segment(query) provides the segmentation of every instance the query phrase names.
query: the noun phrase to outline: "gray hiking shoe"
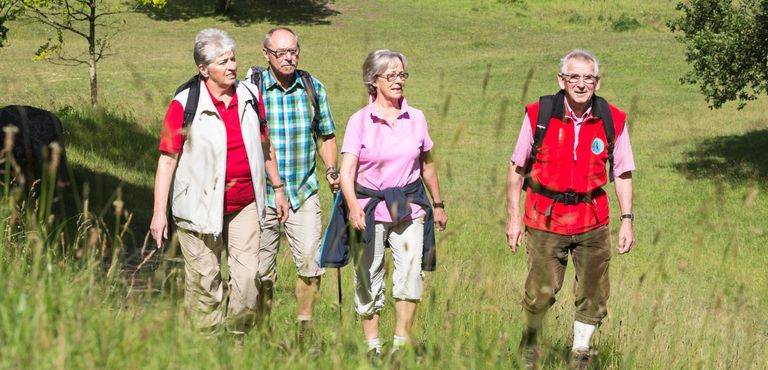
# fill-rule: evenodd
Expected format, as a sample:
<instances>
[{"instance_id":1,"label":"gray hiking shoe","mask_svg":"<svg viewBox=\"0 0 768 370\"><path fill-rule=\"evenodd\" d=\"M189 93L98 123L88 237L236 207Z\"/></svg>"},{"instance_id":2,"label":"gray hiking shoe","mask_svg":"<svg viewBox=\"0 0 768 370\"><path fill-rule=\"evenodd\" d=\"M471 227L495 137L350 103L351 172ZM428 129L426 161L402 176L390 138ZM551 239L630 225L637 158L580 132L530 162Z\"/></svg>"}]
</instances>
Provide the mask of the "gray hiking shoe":
<instances>
[{"instance_id":1,"label":"gray hiking shoe","mask_svg":"<svg viewBox=\"0 0 768 370\"><path fill-rule=\"evenodd\" d=\"M574 352L571 352L570 364L570 368L580 370L593 369L593 362L592 355L588 349L580 349Z\"/></svg>"}]
</instances>

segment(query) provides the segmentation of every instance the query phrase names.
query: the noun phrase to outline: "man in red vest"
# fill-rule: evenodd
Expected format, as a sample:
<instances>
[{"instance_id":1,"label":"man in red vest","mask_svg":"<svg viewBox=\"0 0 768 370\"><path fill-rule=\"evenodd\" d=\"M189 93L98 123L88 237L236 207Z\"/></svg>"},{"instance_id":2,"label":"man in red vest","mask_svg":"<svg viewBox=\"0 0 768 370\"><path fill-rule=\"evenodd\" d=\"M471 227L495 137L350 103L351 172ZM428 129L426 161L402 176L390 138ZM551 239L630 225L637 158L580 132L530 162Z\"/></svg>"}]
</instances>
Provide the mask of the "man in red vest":
<instances>
[{"instance_id":1,"label":"man in red vest","mask_svg":"<svg viewBox=\"0 0 768 370\"><path fill-rule=\"evenodd\" d=\"M526 279L523 303L527 316L527 327L523 334L520 350L529 366L535 366L542 352L538 344L544 314L554 304L556 295L562 285L569 254L573 260L576 278L574 283L575 305L574 337L571 359L576 368L591 367L590 341L593 333L607 313L606 303L609 296L609 262L611 258L608 195L602 188L615 174L615 189L621 212L619 238L617 248L619 255L629 252L634 243L632 204L633 200L632 175L634 164L626 122L626 114L594 94L600 88L599 64L594 54L575 48L561 59L561 69L557 76L561 91L553 96L544 97L538 102L527 105L522 127L511 161L507 180L508 220L505 232L510 249L515 253L522 242L524 221L529 271ZM526 191L524 214L520 215L521 189Z\"/></svg>"}]
</instances>

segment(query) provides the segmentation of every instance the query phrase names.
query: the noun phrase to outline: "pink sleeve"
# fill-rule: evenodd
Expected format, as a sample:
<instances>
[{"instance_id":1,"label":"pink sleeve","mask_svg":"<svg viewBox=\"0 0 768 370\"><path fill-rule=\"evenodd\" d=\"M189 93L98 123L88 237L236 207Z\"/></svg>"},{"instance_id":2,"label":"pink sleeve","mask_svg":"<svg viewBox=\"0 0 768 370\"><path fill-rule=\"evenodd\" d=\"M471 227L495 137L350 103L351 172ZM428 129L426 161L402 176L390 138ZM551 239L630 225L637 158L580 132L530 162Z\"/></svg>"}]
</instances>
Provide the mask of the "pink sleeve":
<instances>
[{"instance_id":1,"label":"pink sleeve","mask_svg":"<svg viewBox=\"0 0 768 370\"><path fill-rule=\"evenodd\" d=\"M624 173L635 170L635 165L628 132L628 126L625 122L624 128L616 140L614 147L614 164L613 168L614 176L618 176Z\"/></svg>"},{"instance_id":2,"label":"pink sleeve","mask_svg":"<svg viewBox=\"0 0 768 370\"><path fill-rule=\"evenodd\" d=\"M525 166L530 155L531 147L533 143L533 136L530 125L530 120L527 112L524 117L522 125L515 148L510 159L516 166L521 167Z\"/></svg>"},{"instance_id":3,"label":"pink sleeve","mask_svg":"<svg viewBox=\"0 0 768 370\"><path fill-rule=\"evenodd\" d=\"M422 145L422 152L427 152L431 150L434 144L429 134L428 127L428 123L427 125L426 119L422 114L420 118L422 120L422 124L424 129L424 137Z\"/></svg>"},{"instance_id":4,"label":"pink sleeve","mask_svg":"<svg viewBox=\"0 0 768 370\"><path fill-rule=\"evenodd\" d=\"M349 153L359 157L362 146L363 115L359 112L352 115L349 120L346 128L341 150L342 153Z\"/></svg>"}]
</instances>

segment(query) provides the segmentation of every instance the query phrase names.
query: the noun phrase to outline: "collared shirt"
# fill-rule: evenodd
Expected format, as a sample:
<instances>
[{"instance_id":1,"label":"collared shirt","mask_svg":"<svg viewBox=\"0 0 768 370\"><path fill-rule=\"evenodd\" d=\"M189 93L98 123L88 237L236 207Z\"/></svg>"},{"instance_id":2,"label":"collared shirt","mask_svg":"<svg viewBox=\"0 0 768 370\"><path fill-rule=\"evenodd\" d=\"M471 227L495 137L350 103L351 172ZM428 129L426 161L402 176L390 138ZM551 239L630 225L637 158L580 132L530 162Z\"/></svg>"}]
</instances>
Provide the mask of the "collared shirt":
<instances>
[{"instance_id":1,"label":"collared shirt","mask_svg":"<svg viewBox=\"0 0 768 370\"><path fill-rule=\"evenodd\" d=\"M297 72L294 83L286 89L281 88L270 70L266 69L262 74L262 86L258 87L262 91L271 140L276 154L280 177L285 186L287 199L292 209L296 211L308 197L318 191L319 187L316 172L316 158L317 146L314 135L323 136L333 134L336 129L331 114L324 85L313 77L315 92L318 98L321 117L316 128L312 128L314 108ZM267 186L267 204L271 207L275 207L274 188Z\"/></svg>"},{"instance_id":2,"label":"collared shirt","mask_svg":"<svg viewBox=\"0 0 768 370\"><path fill-rule=\"evenodd\" d=\"M614 156L613 173L617 176L635 170L635 165L626 123L624 128L618 135L614 143ZM522 127L519 134L518 140L512 155L511 160L516 166L521 167L525 166L529 158L533 141L533 133L531 129L530 119L527 112L524 117ZM574 124L574 160L576 160L576 149L578 145L579 132L581 127L591 116L592 107L590 106L580 118L576 116L566 100L565 104L566 110L566 120L571 120Z\"/></svg>"},{"instance_id":3,"label":"collared shirt","mask_svg":"<svg viewBox=\"0 0 768 370\"><path fill-rule=\"evenodd\" d=\"M227 135L227 151L225 180L226 188L224 197L225 213L237 211L255 201L255 195L246 151L241 131L241 123L238 114L238 97L236 90L228 105L214 97L207 85L203 84L226 129ZM184 140L183 130L184 108L178 101L173 100L169 106L164 121L159 149L164 152L176 154L180 153ZM259 104L259 109L263 112L263 106Z\"/></svg>"},{"instance_id":4,"label":"collared shirt","mask_svg":"<svg viewBox=\"0 0 768 370\"><path fill-rule=\"evenodd\" d=\"M426 119L420 110L410 107L404 98L401 101L401 111L395 122L388 122L375 111L373 101L350 117L345 133L342 149L342 153L349 153L358 157L357 183L365 187L379 191L394 187L402 187L419 179L421 172L420 154L432 150L433 143L429 135ZM381 201L375 209L375 221L391 222L392 218L385 203ZM420 216L424 213L420 206L411 203L412 219ZM362 208L369 199L359 199Z\"/></svg>"}]
</instances>

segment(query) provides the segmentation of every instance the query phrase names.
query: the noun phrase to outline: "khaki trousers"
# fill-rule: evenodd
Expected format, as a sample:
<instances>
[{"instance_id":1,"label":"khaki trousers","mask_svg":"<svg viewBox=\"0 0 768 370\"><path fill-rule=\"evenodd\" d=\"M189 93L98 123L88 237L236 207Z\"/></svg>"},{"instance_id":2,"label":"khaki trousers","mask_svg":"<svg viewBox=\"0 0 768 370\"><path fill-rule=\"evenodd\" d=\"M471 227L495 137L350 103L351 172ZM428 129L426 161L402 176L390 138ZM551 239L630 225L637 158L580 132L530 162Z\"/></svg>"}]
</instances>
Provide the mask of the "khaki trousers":
<instances>
[{"instance_id":1,"label":"khaki trousers","mask_svg":"<svg viewBox=\"0 0 768 370\"><path fill-rule=\"evenodd\" d=\"M285 232L297 271L297 275L303 277L316 277L324 275L324 271L319 264L320 245L322 240L322 229L321 210L319 196L315 193L306 199L299 209L295 211L290 208L288 219L282 226ZM266 214L260 239L260 276L262 281L276 282L276 260L279 249L280 225L275 208L267 207Z\"/></svg>"},{"instance_id":2,"label":"khaki trousers","mask_svg":"<svg viewBox=\"0 0 768 370\"><path fill-rule=\"evenodd\" d=\"M556 301L555 297L562 286L569 253L573 258L575 274L575 282L573 286L576 310L575 319L586 324L598 325L607 314L607 301L610 293L609 274L609 264L611 257L610 232L608 224L593 230L574 235L563 235L530 228L526 230L527 237L526 250L528 254L528 274L525 284L524 308L534 314L542 313L549 309Z\"/></svg>"},{"instance_id":3,"label":"khaki trousers","mask_svg":"<svg viewBox=\"0 0 768 370\"><path fill-rule=\"evenodd\" d=\"M375 222L375 236L368 244L362 243L352 243L350 247L354 268L355 299L354 297L356 312L363 317L370 317L383 309L385 301L384 261L386 244L391 248L394 264L394 270L392 275L393 285L393 299L419 302L422 296L424 275L421 269L424 233L424 218L420 217L416 219L399 223Z\"/></svg>"},{"instance_id":4,"label":"khaki trousers","mask_svg":"<svg viewBox=\"0 0 768 370\"><path fill-rule=\"evenodd\" d=\"M193 325L201 330L214 333L220 331L222 324L226 324L229 332L243 333L249 329L258 317L258 287L260 283L258 278L259 264L258 255L260 231L260 220L255 202L241 210L225 215L222 237L217 238L210 234L202 234L179 228L178 235L185 263L185 275L186 279L184 303L186 312L193 321ZM223 247L227 247L228 255L227 263L229 270L228 294L225 298L220 271L221 252ZM221 306L226 301L227 308L226 313L222 312Z\"/></svg>"}]
</instances>

